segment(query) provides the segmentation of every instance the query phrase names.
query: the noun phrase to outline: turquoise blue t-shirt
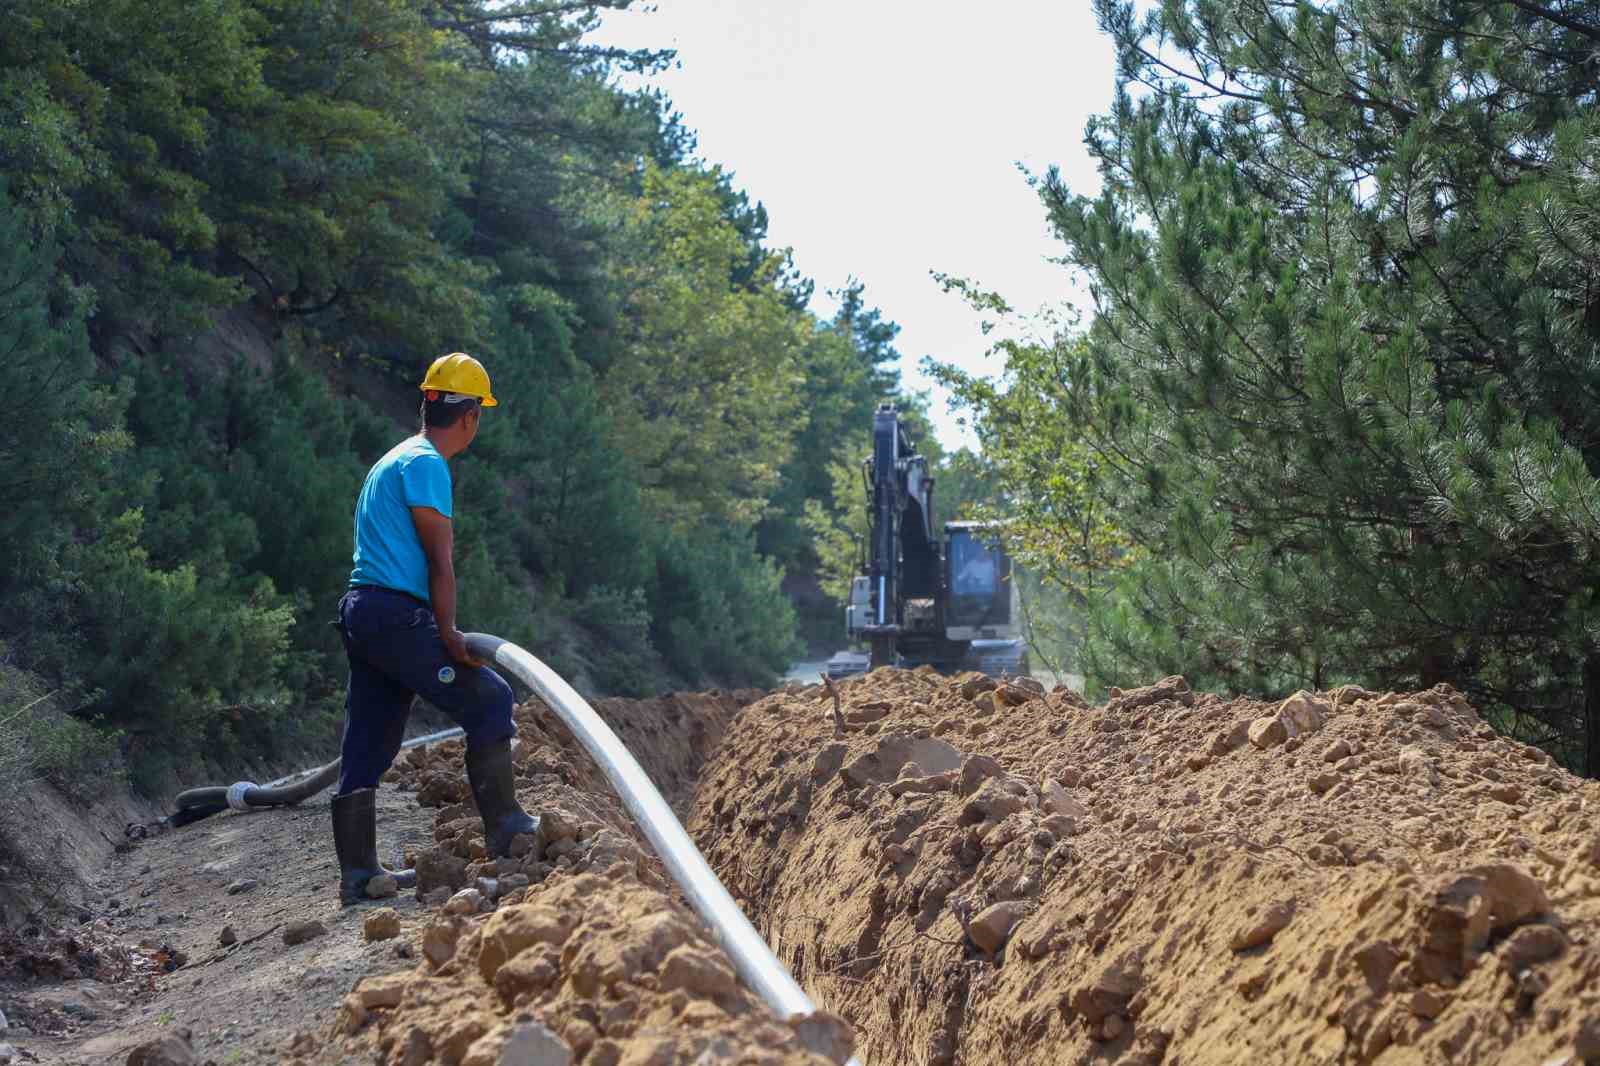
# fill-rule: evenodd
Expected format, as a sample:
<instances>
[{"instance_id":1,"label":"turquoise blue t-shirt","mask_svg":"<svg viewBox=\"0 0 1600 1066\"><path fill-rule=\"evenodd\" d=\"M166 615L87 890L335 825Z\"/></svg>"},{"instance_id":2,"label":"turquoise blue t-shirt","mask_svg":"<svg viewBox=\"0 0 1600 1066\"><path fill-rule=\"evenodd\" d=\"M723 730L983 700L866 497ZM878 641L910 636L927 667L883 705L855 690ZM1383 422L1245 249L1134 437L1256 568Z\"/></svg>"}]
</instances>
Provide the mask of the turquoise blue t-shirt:
<instances>
[{"instance_id":1,"label":"turquoise blue t-shirt","mask_svg":"<svg viewBox=\"0 0 1600 1066\"><path fill-rule=\"evenodd\" d=\"M427 560L409 508L419 506L430 507L448 518L452 516L451 477L447 463L428 439L418 434L396 445L370 469L355 507L353 568L349 585L375 585L398 590L430 603Z\"/></svg>"}]
</instances>

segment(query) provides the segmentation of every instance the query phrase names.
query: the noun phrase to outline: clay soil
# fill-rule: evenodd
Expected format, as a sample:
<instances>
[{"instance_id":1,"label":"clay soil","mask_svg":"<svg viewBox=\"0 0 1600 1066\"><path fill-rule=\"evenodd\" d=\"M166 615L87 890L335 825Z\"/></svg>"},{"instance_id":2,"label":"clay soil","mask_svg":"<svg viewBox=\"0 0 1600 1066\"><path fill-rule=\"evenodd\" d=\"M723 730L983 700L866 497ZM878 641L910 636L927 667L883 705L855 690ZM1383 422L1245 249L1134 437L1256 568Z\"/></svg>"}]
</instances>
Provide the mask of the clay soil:
<instances>
[{"instance_id":1,"label":"clay soil","mask_svg":"<svg viewBox=\"0 0 1600 1066\"><path fill-rule=\"evenodd\" d=\"M523 804L550 817L551 848L490 860L464 783L458 742L404 755L380 793L380 842L418 864L419 892L339 909L324 796L292 811L223 815L145 841L113 861L82 925L24 930L0 942L0 1003L21 1062L123 1063L138 1043L187 1031L199 1061L482 1065L571 1061L591 1066L745 1063L824 1066L856 1052L866 1064L1576 1063L1600 1060L1600 785L1571 777L1538 751L1497 737L1454 691L1375 694L1352 688L1267 703L1196 694L1178 677L1089 706L1065 689L881 670L843 684L839 719L824 688L793 683L784 692L687 695L597 704L686 820L719 874L825 1011L795 1024L778 1023L743 986L703 925L685 908L596 769L537 700L521 707L515 758ZM290 946L283 932L310 918L325 932Z\"/></svg>"},{"instance_id":2,"label":"clay soil","mask_svg":"<svg viewBox=\"0 0 1600 1066\"><path fill-rule=\"evenodd\" d=\"M817 685L772 695L745 710L702 777L692 828L726 882L816 998L855 1023L862 1059L875 1065L964 1063L1522 1063L1558 1065L1600 1060L1600 785L1572 777L1540 751L1497 737L1453 690L1377 694L1349 688L1269 703L1193 694L1180 677L1124 693L1095 708L1068 691L882 670L842 685L844 730L836 736L830 699Z\"/></svg>"}]
</instances>

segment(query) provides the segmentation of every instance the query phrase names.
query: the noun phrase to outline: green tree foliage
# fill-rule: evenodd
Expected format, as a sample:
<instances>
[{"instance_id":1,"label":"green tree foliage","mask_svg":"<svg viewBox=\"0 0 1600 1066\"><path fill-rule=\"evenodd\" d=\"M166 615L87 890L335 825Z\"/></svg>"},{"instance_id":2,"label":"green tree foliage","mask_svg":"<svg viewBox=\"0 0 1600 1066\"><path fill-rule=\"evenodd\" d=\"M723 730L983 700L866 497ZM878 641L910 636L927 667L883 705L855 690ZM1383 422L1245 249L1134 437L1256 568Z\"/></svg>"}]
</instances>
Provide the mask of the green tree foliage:
<instances>
[{"instance_id":1,"label":"green tree foliage","mask_svg":"<svg viewBox=\"0 0 1600 1066\"><path fill-rule=\"evenodd\" d=\"M753 524L762 514L791 450L801 375L802 322L786 304L780 283L783 258L772 254L743 285L735 282L746 261L741 232L727 218L714 176L687 169L663 170L652 165L646 169L641 195L628 205L624 223L631 246L620 268L630 328L622 357L603 379L602 394L614 414L619 443L638 469L647 508L680 529L699 522Z\"/></svg>"},{"instance_id":2,"label":"green tree foliage","mask_svg":"<svg viewBox=\"0 0 1600 1066\"><path fill-rule=\"evenodd\" d=\"M606 50L586 40L601 14L626 0L207 0L16 0L0 19L0 253L0 346L17 381L0 447L13 504L4 518L0 637L11 659L129 749L142 784L218 772L202 764L299 740L329 742L346 675L341 646L326 623L348 578L353 500L369 465L416 424L417 379L432 357L461 348L485 357L501 398L472 450L454 464L462 619L559 658L608 691L644 692L679 681L766 681L787 665L795 626L778 562L806 561L786 472L812 485L826 453L795 468L796 449L841 431L883 391L894 328L854 293L840 321L820 324L805 310L812 286L766 238L767 213L720 168L689 159L694 143L660 95L620 90L617 72L657 69L671 53ZM755 527L768 513L772 545L757 551Z\"/></svg>"},{"instance_id":3,"label":"green tree foliage","mask_svg":"<svg viewBox=\"0 0 1600 1066\"><path fill-rule=\"evenodd\" d=\"M1594 63L1600 26L1590 5L1390 1L1322 4L1174 0L1139 18L1131 4L1102 0L1097 11L1120 51L1115 109L1092 124L1088 143L1101 163L1102 193L1079 198L1052 172L1040 189L1072 264L1088 275L1096 313L1086 335L1019 373L1024 394L1002 406L1080 428L1098 466L1092 483L1114 504L1118 524L1146 551L1115 594L1100 599L1089 672L1108 682L1179 670L1231 688L1269 691L1350 679L1388 687L1451 682L1500 712L1501 723L1600 773L1600 677L1593 555L1599 533L1596 438L1596 143ZM1071 467L1043 458L1029 482L1045 498Z\"/></svg>"}]
</instances>

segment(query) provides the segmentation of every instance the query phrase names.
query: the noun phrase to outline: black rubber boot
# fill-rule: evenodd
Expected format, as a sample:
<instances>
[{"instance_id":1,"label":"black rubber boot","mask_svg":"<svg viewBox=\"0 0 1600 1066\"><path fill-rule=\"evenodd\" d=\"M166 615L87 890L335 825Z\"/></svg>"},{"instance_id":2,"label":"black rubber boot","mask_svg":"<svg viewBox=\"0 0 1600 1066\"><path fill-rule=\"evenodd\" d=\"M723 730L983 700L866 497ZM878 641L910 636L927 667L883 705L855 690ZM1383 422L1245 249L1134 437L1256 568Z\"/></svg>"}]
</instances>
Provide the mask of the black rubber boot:
<instances>
[{"instance_id":1,"label":"black rubber boot","mask_svg":"<svg viewBox=\"0 0 1600 1066\"><path fill-rule=\"evenodd\" d=\"M522 834L535 836L535 858L542 857L545 842L540 818L528 814L517 802L509 738L467 749L465 756L467 775L474 799L484 823L486 847L493 857L509 857L513 837Z\"/></svg>"},{"instance_id":2,"label":"black rubber boot","mask_svg":"<svg viewBox=\"0 0 1600 1066\"><path fill-rule=\"evenodd\" d=\"M340 867L340 903L347 906L367 900L366 889L369 880L381 874L394 876L398 890L414 887L416 880L415 870L388 870L377 860L375 790L368 788L333 797L332 816L335 847Z\"/></svg>"}]
</instances>

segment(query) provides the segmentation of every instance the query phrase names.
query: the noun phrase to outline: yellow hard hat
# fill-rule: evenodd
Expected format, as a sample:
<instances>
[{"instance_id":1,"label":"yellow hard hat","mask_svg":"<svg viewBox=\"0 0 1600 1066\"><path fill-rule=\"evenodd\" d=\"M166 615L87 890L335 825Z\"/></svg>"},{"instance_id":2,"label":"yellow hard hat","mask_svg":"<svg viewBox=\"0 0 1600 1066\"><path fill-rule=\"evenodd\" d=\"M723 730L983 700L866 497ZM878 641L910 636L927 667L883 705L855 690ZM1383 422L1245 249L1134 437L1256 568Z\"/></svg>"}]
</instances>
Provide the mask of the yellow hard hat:
<instances>
[{"instance_id":1,"label":"yellow hard hat","mask_svg":"<svg viewBox=\"0 0 1600 1066\"><path fill-rule=\"evenodd\" d=\"M497 406L497 402L491 392L489 376L480 361L465 353L457 352L439 357L433 362L420 386L421 390L454 393L478 398L485 407Z\"/></svg>"}]
</instances>

